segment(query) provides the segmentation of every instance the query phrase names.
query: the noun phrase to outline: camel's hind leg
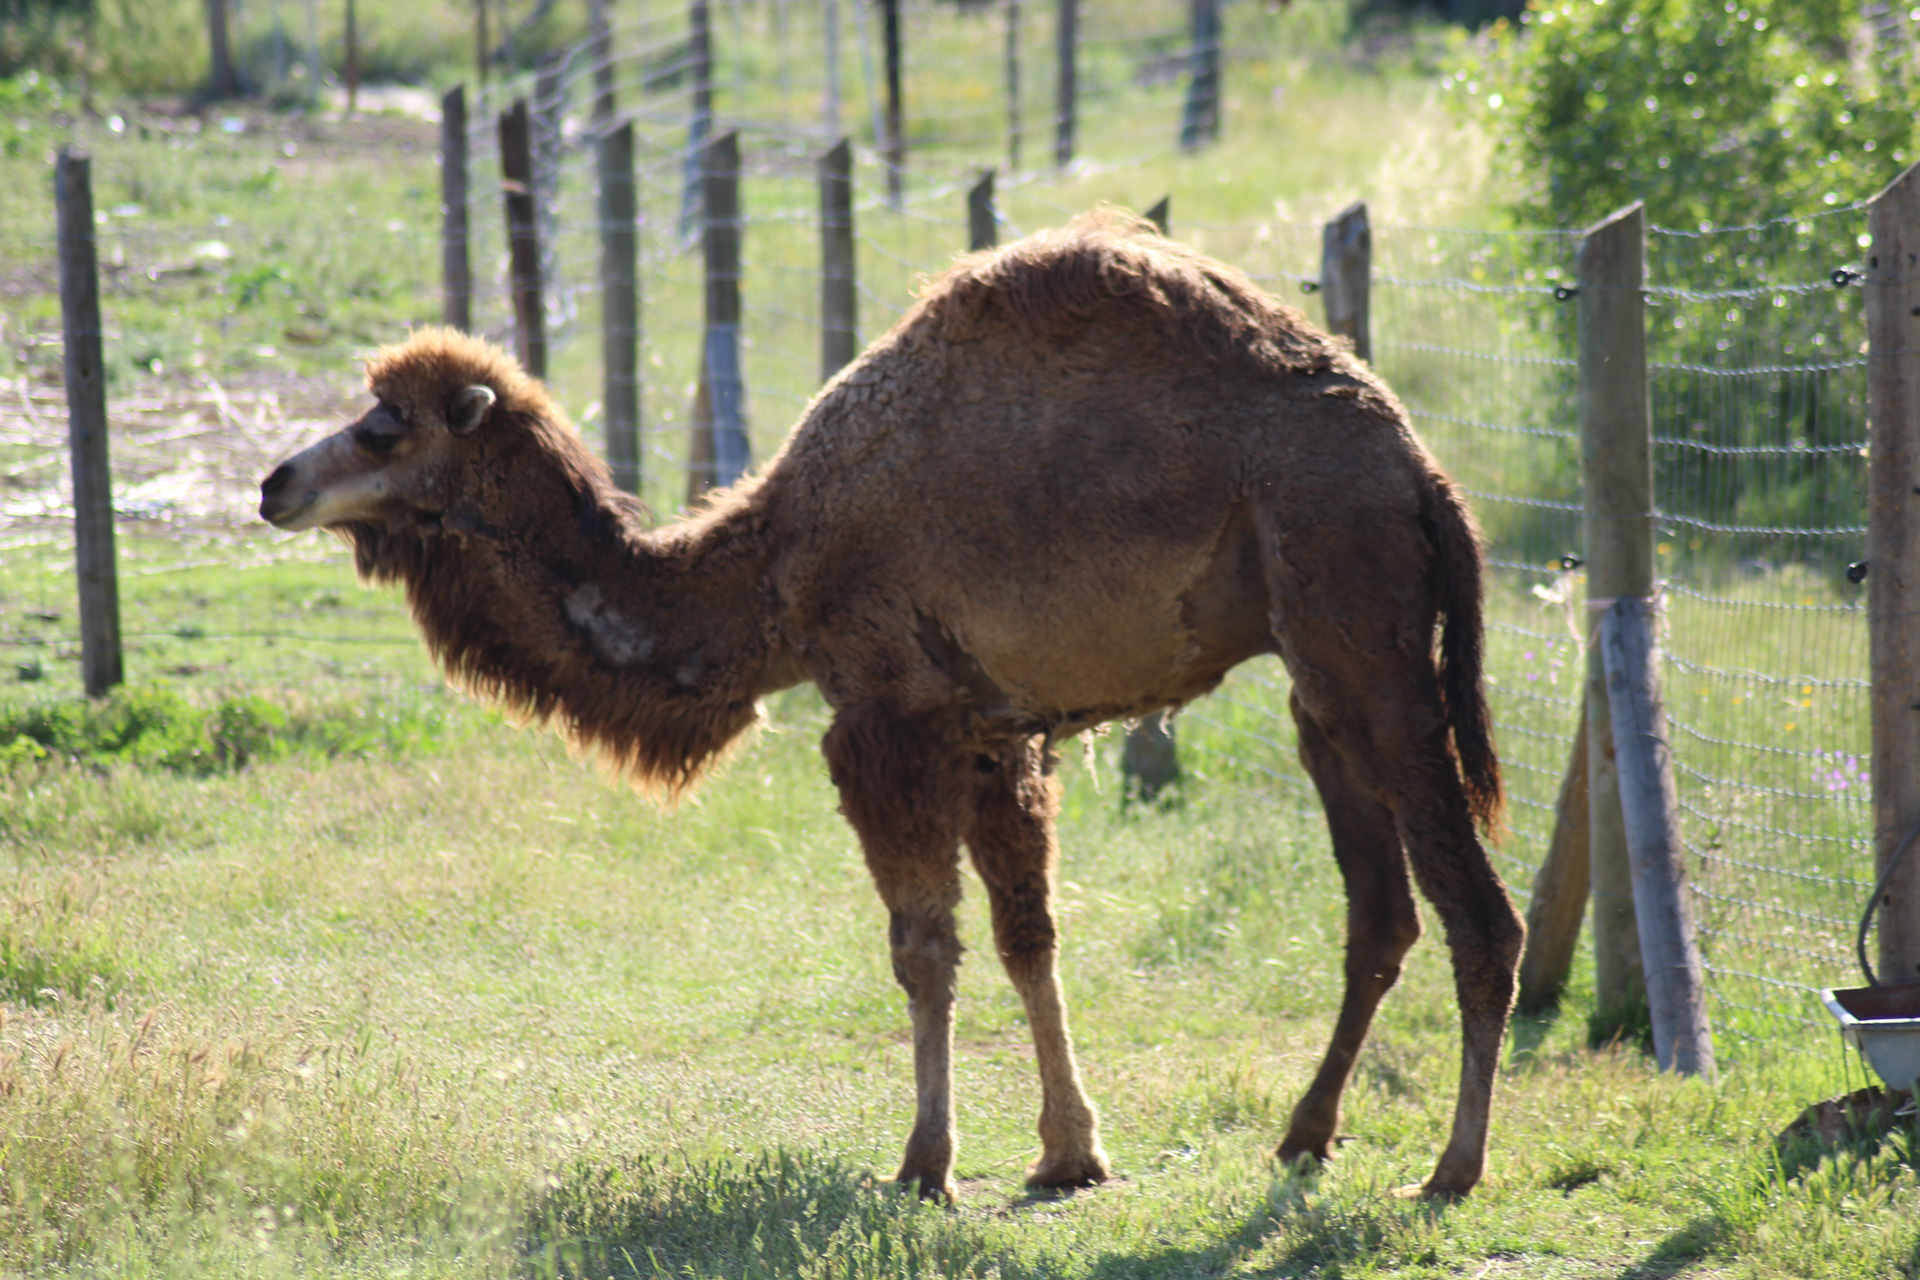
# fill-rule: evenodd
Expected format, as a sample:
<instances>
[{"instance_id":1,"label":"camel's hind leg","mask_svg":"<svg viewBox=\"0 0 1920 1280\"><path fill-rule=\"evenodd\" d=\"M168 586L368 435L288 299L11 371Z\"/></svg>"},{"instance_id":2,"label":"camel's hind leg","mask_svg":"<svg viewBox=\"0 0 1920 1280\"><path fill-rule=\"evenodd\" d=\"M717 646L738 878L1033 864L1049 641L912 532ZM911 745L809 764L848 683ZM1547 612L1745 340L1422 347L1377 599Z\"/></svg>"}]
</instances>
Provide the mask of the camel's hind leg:
<instances>
[{"instance_id":1,"label":"camel's hind leg","mask_svg":"<svg viewBox=\"0 0 1920 1280\"><path fill-rule=\"evenodd\" d=\"M997 951L1024 1004L1033 1036L1043 1095L1039 1126L1043 1147L1041 1158L1027 1170L1027 1183L1038 1186L1084 1185L1105 1181L1110 1169L1100 1143L1097 1114L1082 1089L1068 1029L1064 997L1057 971L1056 923L1050 901L1052 872L1056 857L1054 821L1058 805L1056 781L1043 775L1041 750L1032 741L1009 749L996 760L982 755L976 767L987 773L979 806L965 837L989 896Z\"/></svg>"},{"instance_id":2,"label":"camel's hind leg","mask_svg":"<svg viewBox=\"0 0 1920 1280\"><path fill-rule=\"evenodd\" d=\"M857 832L878 892L890 912L889 936L894 974L910 999L917 1103L915 1120L897 1176L902 1184L918 1184L922 1195L952 1198L951 1171L955 1147L951 1060L955 978L961 952L953 915L960 898L959 835L972 794L965 756L951 750L924 724L898 717L885 708L867 705L838 715L823 745L834 781L842 796L842 811Z\"/></svg>"},{"instance_id":3,"label":"camel's hind leg","mask_svg":"<svg viewBox=\"0 0 1920 1280\"><path fill-rule=\"evenodd\" d=\"M1276 1153L1281 1162L1291 1164L1304 1155L1325 1162L1339 1124L1341 1097L1380 1001L1399 978L1403 957L1421 934L1405 857L1392 813L1361 786L1352 769L1295 696L1290 703L1298 730L1300 755L1321 796L1347 896L1348 916L1344 998L1336 1027L1320 1069L1293 1112L1290 1126Z\"/></svg>"},{"instance_id":4,"label":"camel's hind leg","mask_svg":"<svg viewBox=\"0 0 1920 1280\"><path fill-rule=\"evenodd\" d=\"M1432 1198L1466 1194L1483 1172L1492 1092L1514 991L1525 929L1477 836L1450 736L1432 645L1436 610L1431 545L1416 519L1370 510L1361 528L1301 526L1290 533L1271 512L1256 511L1265 551L1274 635L1294 679L1297 700L1344 760L1359 788L1391 812L1416 883L1439 913L1451 954L1462 1029L1462 1066L1451 1137L1423 1191Z\"/></svg>"}]
</instances>

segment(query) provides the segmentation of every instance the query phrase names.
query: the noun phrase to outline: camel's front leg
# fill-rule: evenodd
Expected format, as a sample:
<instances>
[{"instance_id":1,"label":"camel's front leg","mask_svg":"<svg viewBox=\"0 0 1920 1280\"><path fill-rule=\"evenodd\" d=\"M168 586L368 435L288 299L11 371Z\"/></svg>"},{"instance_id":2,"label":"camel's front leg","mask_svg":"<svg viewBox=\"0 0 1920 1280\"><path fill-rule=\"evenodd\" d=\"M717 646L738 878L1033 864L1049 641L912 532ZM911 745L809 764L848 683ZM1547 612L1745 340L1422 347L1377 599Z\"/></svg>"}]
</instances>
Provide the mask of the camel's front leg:
<instances>
[{"instance_id":1,"label":"camel's front leg","mask_svg":"<svg viewBox=\"0 0 1920 1280\"><path fill-rule=\"evenodd\" d=\"M917 1184L921 1195L952 1198L951 1172L955 1148L951 1056L955 978L960 954L953 914L960 898L958 856L960 823L974 785L964 772L964 761L925 725L872 705L841 712L823 744L844 814L856 830L877 888L890 913L889 934L894 974L909 997L914 1043L917 1113L897 1177L902 1184Z\"/></svg>"},{"instance_id":2,"label":"camel's front leg","mask_svg":"<svg viewBox=\"0 0 1920 1280\"><path fill-rule=\"evenodd\" d=\"M1042 775L1039 748L1028 744L1005 751L997 762L982 758L979 767L993 770L966 838L989 895L997 950L1027 1012L1043 1089L1039 1129L1043 1146L1041 1158L1027 1170L1027 1182L1037 1186L1076 1186L1102 1182L1111 1170L1100 1142L1097 1113L1082 1088L1068 1028L1064 995L1058 973L1056 927L1050 900L1052 870L1057 856L1053 824L1058 805L1056 781Z\"/></svg>"},{"instance_id":3,"label":"camel's front leg","mask_svg":"<svg viewBox=\"0 0 1920 1280\"><path fill-rule=\"evenodd\" d=\"M960 952L951 906L891 912L890 935L894 973L909 997L914 1046L914 1066L917 1101L915 1121L896 1178L902 1185L917 1183L922 1195L952 1197L951 1171L956 1143L951 1060L955 976ZM955 877L952 897L958 898L958 881Z\"/></svg>"}]
</instances>

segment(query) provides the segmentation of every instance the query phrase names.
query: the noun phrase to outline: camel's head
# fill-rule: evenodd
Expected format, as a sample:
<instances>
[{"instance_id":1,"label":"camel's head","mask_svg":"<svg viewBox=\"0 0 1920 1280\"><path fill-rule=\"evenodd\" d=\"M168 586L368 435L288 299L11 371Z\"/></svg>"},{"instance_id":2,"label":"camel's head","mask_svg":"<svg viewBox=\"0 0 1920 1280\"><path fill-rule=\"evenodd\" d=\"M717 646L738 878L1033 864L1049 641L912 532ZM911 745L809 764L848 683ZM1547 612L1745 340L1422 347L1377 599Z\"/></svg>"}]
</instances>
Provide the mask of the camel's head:
<instances>
[{"instance_id":1,"label":"camel's head","mask_svg":"<svg viewBox=\"0 0 1920 1280\"><path fill-rule=\"evenodd\" d=\"M434 521L468 496L475 462L488 450L489 423L533 409L536 416L551 403L499 348L450 330L430 329L377 353L369 363L367 381L376 402L361 418L282 463L262 483L261 517L284 530L370 526L394 531Z\"/></svg>"}]
</instances>

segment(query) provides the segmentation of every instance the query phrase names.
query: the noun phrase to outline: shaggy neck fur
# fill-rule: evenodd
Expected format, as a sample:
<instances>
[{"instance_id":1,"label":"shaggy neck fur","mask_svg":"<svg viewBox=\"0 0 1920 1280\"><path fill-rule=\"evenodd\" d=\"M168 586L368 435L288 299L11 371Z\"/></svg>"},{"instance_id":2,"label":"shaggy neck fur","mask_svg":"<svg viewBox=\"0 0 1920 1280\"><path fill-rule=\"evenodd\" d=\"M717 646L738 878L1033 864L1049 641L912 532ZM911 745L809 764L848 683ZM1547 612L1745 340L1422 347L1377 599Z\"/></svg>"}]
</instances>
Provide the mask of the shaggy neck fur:
<instances>
[{"instance_id":1,"label":"shaggy neck fur","mask_svg":"<svg viewBox=\"0 0 1920 1280\"><path fill-rule=\"evenodd\" d=\"M428 646L452 682L500 703L522 720L551 725L642 785L673 795L688 787L757 717L770 659L761 588L766 561L747 505L739 500L659 532L642 532L637 502L614 489L603 467L564 426L505 397L507 410L488 423L489 449L462 490L465 496L446 512L397 527L354 525L343 530L364 579L401 583Z\"/></svg>"}]
</instances>

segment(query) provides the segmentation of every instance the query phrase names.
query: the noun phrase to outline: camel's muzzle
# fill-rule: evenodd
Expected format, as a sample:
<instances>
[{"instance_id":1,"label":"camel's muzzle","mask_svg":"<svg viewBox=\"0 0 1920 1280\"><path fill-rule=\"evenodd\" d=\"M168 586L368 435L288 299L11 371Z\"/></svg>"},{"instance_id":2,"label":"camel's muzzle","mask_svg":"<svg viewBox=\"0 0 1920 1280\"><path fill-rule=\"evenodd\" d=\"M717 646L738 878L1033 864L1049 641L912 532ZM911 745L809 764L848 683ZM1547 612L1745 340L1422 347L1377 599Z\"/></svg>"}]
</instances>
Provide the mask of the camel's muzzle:
<instances>
[{"instance_id":1,"label":"camel's muzzle","mask_svg":"<svg viewBox=\"0 0 1920 1280\"><path fill-rule=\"evenodd\" d=\"M317 491L308 491L305 486L297 485L295 468L289 463L282 463L261 484L262 499L259 510L262 518L280 528L293 529L305 527L297 522L299 515L313 504L318 496Z\"/></svg>"}]
</instances>

